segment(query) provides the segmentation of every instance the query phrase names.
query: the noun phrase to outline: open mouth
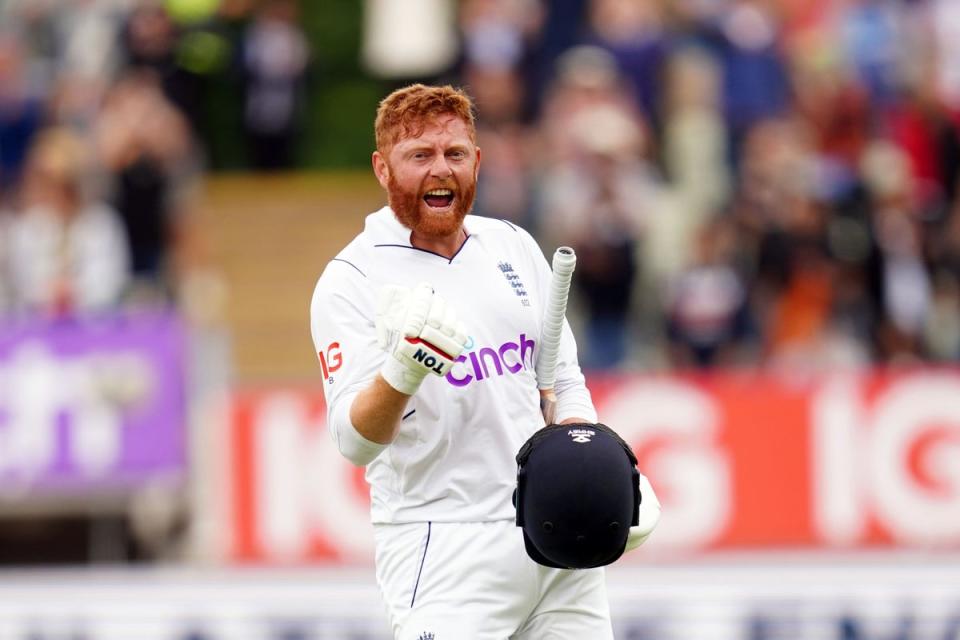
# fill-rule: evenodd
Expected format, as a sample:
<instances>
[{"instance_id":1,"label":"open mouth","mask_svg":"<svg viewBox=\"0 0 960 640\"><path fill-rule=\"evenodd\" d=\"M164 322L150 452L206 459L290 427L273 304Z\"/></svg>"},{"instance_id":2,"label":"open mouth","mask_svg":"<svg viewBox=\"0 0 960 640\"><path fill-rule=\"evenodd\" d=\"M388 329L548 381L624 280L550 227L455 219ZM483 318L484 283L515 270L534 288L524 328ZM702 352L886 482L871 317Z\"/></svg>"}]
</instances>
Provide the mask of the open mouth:
<instances>
[{"instance_id":1,"label":"open mouth","mask_svg":"<svg viewBox=\"0 0 960 640\"><path fill-rule=\"evenodd\" d=\"M427 205L432 209L445 209L450 207L454 199L454 195L451 189L432 189L434 190L427 191L423 198Z\"/></svg>"}]
</instances>

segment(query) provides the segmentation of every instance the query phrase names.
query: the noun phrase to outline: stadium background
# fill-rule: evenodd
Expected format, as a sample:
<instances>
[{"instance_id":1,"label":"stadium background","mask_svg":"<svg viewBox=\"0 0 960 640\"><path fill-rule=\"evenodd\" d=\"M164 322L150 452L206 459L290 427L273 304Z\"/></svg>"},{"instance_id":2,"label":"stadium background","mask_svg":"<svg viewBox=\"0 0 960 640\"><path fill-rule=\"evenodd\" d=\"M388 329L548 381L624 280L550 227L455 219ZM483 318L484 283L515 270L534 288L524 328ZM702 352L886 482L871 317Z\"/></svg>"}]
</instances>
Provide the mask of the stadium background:
<instances>
[{"instance_id":1,"label":"stadium background","mask_svg":"<svg viewBox=\"0 0 960 640\"><path fill-rule=\"evenodd\" d=\"M664 520L650 542L607 573L618 639L951 640L960 636L960 220L956 213L960 139L960 4L952 0L306 0L4 0L0 13L0 640L384 639L387 626L374 584L363 475L339 458L324 429L320 369L308 332L307 305L316 275L383 199L368 167L375 103L392 88L417 79L465 85L478 102L483 168L476 211L518 222L533 230L547 253L560 243L575 245L580 256L570 315L601 416L632 442L665 507Z\"/></svg>"}]
</instances>

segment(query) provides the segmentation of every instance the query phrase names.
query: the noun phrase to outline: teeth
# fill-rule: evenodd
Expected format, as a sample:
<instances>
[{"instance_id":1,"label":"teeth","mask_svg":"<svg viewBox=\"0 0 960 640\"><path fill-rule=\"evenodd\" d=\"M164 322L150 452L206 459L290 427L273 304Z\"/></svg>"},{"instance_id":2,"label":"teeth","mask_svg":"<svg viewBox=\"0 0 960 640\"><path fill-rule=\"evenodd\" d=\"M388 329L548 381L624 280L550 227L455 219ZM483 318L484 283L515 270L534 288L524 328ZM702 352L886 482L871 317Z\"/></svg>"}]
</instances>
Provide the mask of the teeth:
<instances>
[{"instance_id":1,"label":"teeth","mask_svg":"<svg viewBox=\"0 0 960 640\"><path fill-rule=\"evenodd\" d=\"M452 191L448 189L434 189L429 191L424 195L437 196L452 196Z\"/></svg>"}]
</instances>

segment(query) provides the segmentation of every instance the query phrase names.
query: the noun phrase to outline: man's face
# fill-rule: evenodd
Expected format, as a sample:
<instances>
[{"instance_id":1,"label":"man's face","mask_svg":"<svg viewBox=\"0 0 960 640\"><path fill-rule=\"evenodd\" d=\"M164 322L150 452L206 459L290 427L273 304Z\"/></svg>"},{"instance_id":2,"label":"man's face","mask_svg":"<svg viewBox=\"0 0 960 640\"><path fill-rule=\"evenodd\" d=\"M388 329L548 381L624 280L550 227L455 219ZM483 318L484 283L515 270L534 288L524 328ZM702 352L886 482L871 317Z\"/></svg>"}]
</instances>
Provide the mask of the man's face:
<instances>
[{"instance_id":1,"label":"man's face","mask_svg":"<svg viewBox=\"0 0 960 640\"><path fill-rule=\"evenodd\" d=\"M402 224L421 236L435 238L448 236L458 231L475 198L480 151L471 140L467 126L461 119L452 115L443 115L428 123L421 135L402 139L385 153L375 152L373 158L374 171L381 185L387 192L389 204Z\"/></svg>"}]
</instances>

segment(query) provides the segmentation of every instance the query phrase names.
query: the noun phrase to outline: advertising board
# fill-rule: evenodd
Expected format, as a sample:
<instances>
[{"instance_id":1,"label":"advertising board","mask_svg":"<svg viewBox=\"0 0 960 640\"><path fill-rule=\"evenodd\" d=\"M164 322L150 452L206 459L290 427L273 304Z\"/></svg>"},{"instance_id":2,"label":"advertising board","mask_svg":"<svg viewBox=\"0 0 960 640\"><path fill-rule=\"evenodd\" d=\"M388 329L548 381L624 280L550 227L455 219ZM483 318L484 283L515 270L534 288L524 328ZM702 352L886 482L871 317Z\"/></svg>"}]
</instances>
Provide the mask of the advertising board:
<instances>
[{"instance_id":1,"label":"advertising board","mask_svg":"<svg viewBox=\"0 0 960 640\"><path fill-rule=\"evenodd\" d=\"M858 550L883 549L957 550L960 546L960 371L924 368L906 371L879 371L800 378L761 373L717 373L699 376L623 376L589 380L602 421L618 430L631 443L665 510L659 528L635 557L682 557L686 554L747 549ZM369 562L372 554L367 491L362 472L339 455L326 429L322 393L317 389L269 389L235 396L229 418L229 546L233 560L244 562Z\"/></svg>"},{"instance_id":2,"label":"advertising board","mask_svg":"<svg viewBox=\"0 0 960 640\"><path fill-rule=\"evenodd\" d=\"M184 360L184 331L176 317L164 314L141 314L81 321L32 322L0 325L0 499L13 500L28 497L55 495L84 496L103 491L123 491L156 477L183 474L187 460L185 438L186 402Z\"/></svg>"}]
</instances>

